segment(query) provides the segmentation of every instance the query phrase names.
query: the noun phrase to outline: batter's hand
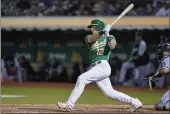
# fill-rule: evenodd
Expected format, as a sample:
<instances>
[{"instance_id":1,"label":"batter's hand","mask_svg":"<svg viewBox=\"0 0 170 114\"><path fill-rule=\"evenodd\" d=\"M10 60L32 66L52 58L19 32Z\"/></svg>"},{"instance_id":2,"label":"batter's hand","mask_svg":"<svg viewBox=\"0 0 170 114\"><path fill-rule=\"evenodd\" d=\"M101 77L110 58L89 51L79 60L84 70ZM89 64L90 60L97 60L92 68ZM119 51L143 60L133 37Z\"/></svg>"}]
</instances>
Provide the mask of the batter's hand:
<instances>
[{"instance_id":1,"label":"batter's hand","mask_svg":"<svg viewBox=\"0 0 170 114\"><path fill-rule=\"evenodd\" d=\"M106 26L103 31L106 33L109 33L112 27L112 26L113 25L110 24L106 25Z\"/></svg>"}]
</instances>

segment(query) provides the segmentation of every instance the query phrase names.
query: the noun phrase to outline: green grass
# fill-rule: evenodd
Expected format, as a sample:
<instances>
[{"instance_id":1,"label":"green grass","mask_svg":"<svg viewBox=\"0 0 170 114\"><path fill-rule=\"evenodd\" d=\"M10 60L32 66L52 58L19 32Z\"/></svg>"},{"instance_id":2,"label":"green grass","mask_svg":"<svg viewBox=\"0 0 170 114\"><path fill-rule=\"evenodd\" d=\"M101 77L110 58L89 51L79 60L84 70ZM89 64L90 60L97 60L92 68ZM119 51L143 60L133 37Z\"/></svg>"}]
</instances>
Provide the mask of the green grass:
<instances>
[{"instance_id":1,"label":"green grass","mask_svg":"<svg viewBox=\"0 0 170 114\"><path fill-rule=\"evenodd\" d=\"M42 88L28 87L2 87L1 91L3 95L24 95L28 97L22 98L2 98L1 101L2 104L16 104L20 103L27 104L54 104L58 101L66 101L72 89L54 88L46 88L40 87ZM77 103L80 104L123 104L115 100L112 100L103 95L103 93L98 89L85 89L84 93L82 95L78 101ZM163 92L157 92L155 91L151 92L145 91L147 92L142 91L142 93L140 90L138 91L129 90L125 89L119 90L131 96L139 98L143 103L144 104L153 104L157 102L163 94Z\"/></svg>"}]
</instances>

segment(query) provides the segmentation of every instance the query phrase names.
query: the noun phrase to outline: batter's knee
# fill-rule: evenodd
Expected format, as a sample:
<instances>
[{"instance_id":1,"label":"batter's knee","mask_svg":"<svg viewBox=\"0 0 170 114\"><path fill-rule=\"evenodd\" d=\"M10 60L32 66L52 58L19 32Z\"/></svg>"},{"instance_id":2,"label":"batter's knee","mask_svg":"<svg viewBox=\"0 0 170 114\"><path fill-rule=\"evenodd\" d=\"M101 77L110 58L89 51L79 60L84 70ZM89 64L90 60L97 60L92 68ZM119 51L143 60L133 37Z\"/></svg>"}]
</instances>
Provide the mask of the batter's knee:
<instances>
[{"instance_id":1,"label":"batter's knee","mask_svg":"<svg viewBox=\"0 0 170 114\"><path fill-rule=\"evenodd\" d=\"M77 80L77 82L82 82L86 84L87 82L87 80L85 79L83 74L79 76Z\"/></svg>"},{"instance_id":2,"label":"batter's knee","mask_svg":"<svg viewBox=\"0 0 170 114\"><path fill-rule=\"evenodd\" d=\"M84 83L84 77L83 79L82 75L80 75L77 80L78 81L83 81Z\"/></svg>"},{"instance_id":3,"label":"batter's knee","mask_svg":"<svg viewBox=\"0 0 170 114\"><path fill-rule=\"evenodd\" d=\"M75 88L80 89L86 85L84 79L80 76L79 76L76 83Z\"/></svg>"}]
</instances>

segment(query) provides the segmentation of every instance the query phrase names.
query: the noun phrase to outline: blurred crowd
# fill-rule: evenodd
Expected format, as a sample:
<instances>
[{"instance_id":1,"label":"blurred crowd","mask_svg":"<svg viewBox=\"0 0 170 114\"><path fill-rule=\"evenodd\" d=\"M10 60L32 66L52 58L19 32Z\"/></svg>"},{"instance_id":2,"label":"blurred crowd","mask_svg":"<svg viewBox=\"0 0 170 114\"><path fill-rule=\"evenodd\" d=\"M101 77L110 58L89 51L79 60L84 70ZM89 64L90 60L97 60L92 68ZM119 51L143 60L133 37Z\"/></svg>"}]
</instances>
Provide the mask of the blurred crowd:
<instances>
[{"instance_id":1,"label":"blurred crowd","mask_svg":"<svg viewBox=\"0 0 170 114\"><path fill-rule=\"evenodd\" d=\"M8 80L12 80L21 83L25 81L31 81L42 82L46 81L51 82L67 82L68 80L68 74L66 69L61 62L57 60L56 57L52 57L50 61L49 62L44 59L39 61L33 62L29 61L25 56L22 56L18 58L14 57L14 55L8 54L10 55L4 56L1 60L1 67L2 75L3 79Z\"/></svg>"},{"instance_id":2,"label":"blurred crowd","mask_svg":"<svg viewBox=\"0 0 170 114\"><path fill-rule=\"evenodd\" d=\"M45 16L110 16L119 15L131 2L135 4L135 7L126 15L131 16L169 16L170 14L170 1L168 0L126 0L126 2L123 0L2 0L1 8L2 16L36 16L40 17Z\"/></svg>"}]
</instances>

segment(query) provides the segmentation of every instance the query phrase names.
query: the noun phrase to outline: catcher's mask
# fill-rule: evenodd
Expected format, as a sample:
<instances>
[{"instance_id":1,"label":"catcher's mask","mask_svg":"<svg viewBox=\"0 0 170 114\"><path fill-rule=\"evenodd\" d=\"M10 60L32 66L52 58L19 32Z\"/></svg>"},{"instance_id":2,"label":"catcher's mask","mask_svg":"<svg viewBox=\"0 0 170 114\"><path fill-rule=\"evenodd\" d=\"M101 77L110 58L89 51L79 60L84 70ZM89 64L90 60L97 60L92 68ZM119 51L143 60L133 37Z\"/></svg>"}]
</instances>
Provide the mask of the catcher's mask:
<instances>
[{"instance_id":1,"label":"catcher's mask","mask_svg":"<svg viewBox=\"0 0 170 114\"><path fill-rule=\"evenodd\" d=\"M95 20L92 20L90 25L88 25L88 28L91 28L92 26L96 26L97 31L103 30L105 27L105 23L103 21L98 19L93 19Z\"/></svg>"},{"instance_id":2,"label":"catcher's mask","mask_svg":"<svg viewBox=\"0 0 170 114\"><path fill-rule=\"evenodd\" d=\"M165 52L170 52L170 44L168 43L164 43L162 47L164 53Z\"/></svg>"},{"instance_id":3,"label":"catcher's mask","mask_svg":"<svg viewBox=\"0 0 170 114\"><path fill-rule=\"evenodd\" d=\"M157 47L157 48L156 52L160 60L161 59L162 59L163 56L167 56L167 53L170 53L170 44L169 43L165 43L163 44L159 44Z\"/></svg>"}]
</instances>

